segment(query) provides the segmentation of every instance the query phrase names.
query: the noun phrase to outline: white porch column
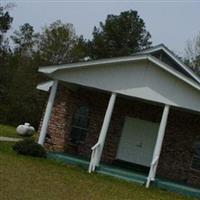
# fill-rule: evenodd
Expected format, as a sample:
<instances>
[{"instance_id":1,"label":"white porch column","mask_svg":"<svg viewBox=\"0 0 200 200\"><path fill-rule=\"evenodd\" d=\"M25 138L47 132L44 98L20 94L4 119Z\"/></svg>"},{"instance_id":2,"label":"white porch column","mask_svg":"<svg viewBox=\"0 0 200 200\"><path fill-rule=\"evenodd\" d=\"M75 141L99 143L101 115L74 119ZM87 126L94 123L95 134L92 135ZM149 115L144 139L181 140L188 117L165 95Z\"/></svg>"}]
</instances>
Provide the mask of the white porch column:
<instances>
[{"instance_id":1,"label":"white porch column","mask_svg":"<svg viewBox=\"0 0 200 200\"><path fill-rule=\"evenodd\" d=\"M116 93L112 93L110 98L109 102L105 115L104 119L100 133L98 141L100 144L99 152L97 160L97 166L99 166L99 164L101 157L104 146L105 141L107 133L111 118L116 98Z\"/></svg>"},{"instance_id":2,"label":"white porch column","mask_svg":"<svg viewBox=\"0 0 200 200\"><path fill-rule=\"evenodd\" d=\"M44 116L42 125L39 138L38 143L42 145L44 144L45 139L47 131L48 125L50 118L51 114L54 101L56 94L56 93L58 82L57 80L54 80L54 82L51 88L49 97L45 112L45 115Z\"/></svg>"},{"instance_id":3,"label":"white porch column","mask_svg":"<svg viewBox=\"0 0 200 200\"><path fill-rule=\"evenodd\" d=\"M157 137L157 139L154 150L152 161L149 173L146 184L147 189L149 186L151 181L156 179L155 178L157 168L160 155L161 151L166 128L167 122L169 111L170 106L169 105L165 105L161 120Z\"/></svg>"}]
</instances>

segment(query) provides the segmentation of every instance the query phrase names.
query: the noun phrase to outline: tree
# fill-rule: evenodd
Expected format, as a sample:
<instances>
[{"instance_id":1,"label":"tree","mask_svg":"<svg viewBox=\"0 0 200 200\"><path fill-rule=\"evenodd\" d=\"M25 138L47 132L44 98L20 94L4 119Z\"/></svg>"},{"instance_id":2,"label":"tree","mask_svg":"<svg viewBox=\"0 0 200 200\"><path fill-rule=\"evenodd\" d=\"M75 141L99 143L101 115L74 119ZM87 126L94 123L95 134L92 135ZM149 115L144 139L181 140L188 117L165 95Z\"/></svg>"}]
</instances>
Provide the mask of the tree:
<instances>
[{"instance_id":1,"label":"tree","mask_svg":"<svg viewBox=\"0 0 200 200\"><path fill-rule=\"evenodd\" d=\"M185 60L190 67L198 74L200 75L200 32L199 35L198 35L194 38L192 39L194 40L189 40L187 41L187 45L185 51L186 55Z\"/></svg>"},{"instance_id":2,"label":"tree","mask_svg":"<svg viewBox=\"0 0 200 200\"><path fill-rule=\"evenodd\" d=\"M137 11L129 10L130 11L121 12L120 15L108 15L104 23L100 21L100 26L98 29L95 25L93 32L93 39L89 43L91 50L90 56L94 58L94 59L99 58L113 57L129 55L133 53L141 50L150 46L152 44L149 40L151 37L150 33L145 29L145 24L143 20L138 15Z\"/></svg>"},{"instance_id":3,"label":"tree","mask_svg":"<svg viewBox=\"0 0 200 200\"><path fill-rule=\"evenodd\" d=\"M12 55L10 58L10 66L12 66L12 70L10 72L13 76L10 77L8 86L7 87L7 95L5 95L5 99L2 107L4 115L0 120L2 122L16 125L27 121L37 127L39 123L44 104L46 101L46 94L42 93L36 89L36 85L42 80L47 80L42 75L38 73L38 66L63 63L75 61L84 56L86 42L82 36L79 37L75 35L75 32L71 24L64 24L59 21L56 21L48 27L44 28L42 33L39 34L34 32L34 28L30 24L26 23L18 28L11 37L14 44Z\"/></svg>"},{"instance_id":4,"label":"tree","mask_svg":"<svg viewBox=\"0 0 200 200\"><path fill-rule=\"evenodd\" d=\"M84 39L82 35L79 37L77 37L77 39L72 51L72 62L85 61L85 60L90 59L89 56L90 52L90 48L89 43L86 39Z\"/></svg>"},{"instance_id":5,"label":"tree","mask_svg":"<svg viewBox=\"0 0 200 200\"><path fill-rule=\"evenodd\" d=\"M12 18L7 10L5 10L5 7L1 6L1 3L0 6L0 47L1 47L0 51L2 51L2 46L5 38L4 37L5 33L10 29L11 24L13 20L13 18Z\"/></svg>"},{"instance_id":6,"label":"tree","mask_svg":"<svg viewBox=\"0 0 200 200\"><path fill-rule=\"evenodd\" d=\"M33 48L37 41L36 39L37 39L38 34L34 33L34 28L28 23L23 24L25 25L20 26L19 30L14 31L14 33L11 37L15 45L15 52L18 53L23 54L25 56L31 56L33 52L34 48Z\"/></svg>"},{"instance_id":7,"label":"tree","mask_svg":"<svg viewBox=\"0 0 200 200\"><path fill-rule=\"evenodd\" d=\"M68 23L65 24L58 20L56 22L52 23L49 27L45 27L40 35L39 43L38 47L39 49L39 53L41 56L45 64L54 64L69 63L73 61L73 49L77 43L77 38L73 25Z\"/></svg>"},{"instance_id":8,"label":"tree","mask_svg":"<svg viewBox=\"0 0 200 200\"><path fill-rule=\"evenodd\" d=\"M8 30L10 29L13 19L10 15L7 9L8 7L8 5L4 7L0 5L0 102L2 101L5 96L7 92L7 84L9 83L10 75L9 70L10 72L9 66L9 62L10 54L8 41L6 37L5 37ZM1 111L1 107L0 109Z\"/></svg>"},{"instance_id":9,"label":"tree","mask_svg":"<svg viewBox=\"0 0 200 200\"><path fill-rule=\"evenodd\" d=\"M36 88L40 78L40 74L37 72L38 68L39 62L37 51L37 35L39 35L34 32L34 28L30 24L26 23L18 28L20 29L15 31L11 37L14 44L14 48L12 54L10 58L10 66L12 66L12 70L10 72L11 76L7 88L8 92L5 98L3 106L4 110L4 117L5 123L16 125L27 121L37 127L40 120L45 95L41 94Z\"/></svg>"},{"instance_id":10,"label":"tree","mask_svg":"<svg viewBox=\"0 0 200 200\"><path fill-rule=\"evenodd\" d=\"M13 19L5 9L0 6L0 57L1 61L0 70L0 123L7 123L16 125L27 121L38 127L46 95L40 93L36 88L37 83L45 79L37 71L39 66L76 62L82 60L88 60L84 58L89 56L94 59L99 58L129 55L151 45L150 38L150 34L146 31L144 22L138 15L136 11L129 10L131 11L122 12L119 16L115 15L109 15L104 23L100 22L100 28L94 28L93 34L93 38L91 41L83 39L83 36L77 36L73 25L68 23L63 23L59 20L54 22L48 26L44 27L41 33L35 33L33 28L28 22L18 28L11 37L14 44L11 51L5 34L10 27Z\"/></svg>"}]
</instances>

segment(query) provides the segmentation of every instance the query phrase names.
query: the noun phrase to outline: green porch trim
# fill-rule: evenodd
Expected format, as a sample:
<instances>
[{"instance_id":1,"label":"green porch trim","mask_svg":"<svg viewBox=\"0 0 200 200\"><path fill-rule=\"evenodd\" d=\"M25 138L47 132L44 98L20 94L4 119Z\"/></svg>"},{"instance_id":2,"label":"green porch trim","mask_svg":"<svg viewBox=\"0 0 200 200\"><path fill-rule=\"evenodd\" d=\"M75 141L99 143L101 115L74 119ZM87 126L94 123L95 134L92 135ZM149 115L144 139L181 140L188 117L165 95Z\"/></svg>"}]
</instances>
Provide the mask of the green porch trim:
<instances>
[{"instance_id":1,"label":"green porch trim","mask_svg":"<svg viewBox=\"0 0 200 200\"><path fill-rule=\"evenodd\" d=\"M166 190L182 194L188 196L190 196L200 198L200 189L198 188L193 187L179 183L173 182L171 181L158 178L157 178L153 184L154 187L156 187Z\"/></svg>"},{"instance_id":2,"label":"green porch trim","mask_svg":"<svg viewBox=\"0 0 200 200\"><path fill-rule=\"evenodd\" d=\"M112 176L116 178L122 179L127 181L136 183L141 185L145 185L147 178L147 174L140 173L136 171L128 169L121 168L116 166L110 165L101 164L99 168L95 171L97 172L106 175ZM198 188L191 187L187 185L182 184L159 178L156 178L155 182L152 185L152 187L156 187L161 189L170 191L189 196L200 198L200 189ZM48 158L51 159L66 163L67 164L77 165L83 168L88 170L89 164L89 160L81 157L67 154L63 153L52 152L48 153Z\"/></svg>"},{"instance_id":3,"label":"green porch trim","mask_svg":"<svg viewBox=\"0 0 200 200\"><path fill-rule=\"evenodd\" d=\"M143 174L126 169L125 169L110 165L104 165L102 164L96 171L99 173L112 176L117 178L124 179L124 180L137 183L143 186L146 181L147 176Z\"/></svg>"},{"instance_id":4,"label":"green porch trim","mask_svg":"<svg viewBox=\"0 0 200 200\"><path fill-rule=\"evenodd\" d=\"M47 154L47 158L55 160L66 163L67 164L77 165L83 167L84 169L88 169L89 164L89 160L82 158L83 157L69 155L64 153L51 152Z\"/></svg>"}]
</instances>

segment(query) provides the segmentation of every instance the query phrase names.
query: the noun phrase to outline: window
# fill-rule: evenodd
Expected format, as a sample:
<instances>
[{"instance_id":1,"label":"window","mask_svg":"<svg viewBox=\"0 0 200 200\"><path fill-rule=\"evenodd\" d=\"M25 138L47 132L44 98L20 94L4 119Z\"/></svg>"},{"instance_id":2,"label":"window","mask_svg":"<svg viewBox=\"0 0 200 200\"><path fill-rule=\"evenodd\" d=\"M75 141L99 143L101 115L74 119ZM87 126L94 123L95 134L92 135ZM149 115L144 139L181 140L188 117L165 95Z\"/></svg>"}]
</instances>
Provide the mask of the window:
<instances>
[{"instance_id":1,"label":"window","mask_svg":"<svg viewBox=\"0 0 200 200\"><path fill-rule=\"evenodd\" d=\"M71 131L71 142L75 144L77 144L84 143L88 130L89 112L89 108L86 106L80 106L76 112L75 113L72 120Z\"/></svg>"},{"instance_id":2,"label":"window","mask_svg":"<svg viewBox=\"0 0 200 200\"><path fill-rule=\"evenodd\" d=\"M198 139L194 144L194 148L193 146L194 150L194 154L192 162L192 164L191 168L196 170L200 170L200 140Z\"/></svg>"}]
</instances>

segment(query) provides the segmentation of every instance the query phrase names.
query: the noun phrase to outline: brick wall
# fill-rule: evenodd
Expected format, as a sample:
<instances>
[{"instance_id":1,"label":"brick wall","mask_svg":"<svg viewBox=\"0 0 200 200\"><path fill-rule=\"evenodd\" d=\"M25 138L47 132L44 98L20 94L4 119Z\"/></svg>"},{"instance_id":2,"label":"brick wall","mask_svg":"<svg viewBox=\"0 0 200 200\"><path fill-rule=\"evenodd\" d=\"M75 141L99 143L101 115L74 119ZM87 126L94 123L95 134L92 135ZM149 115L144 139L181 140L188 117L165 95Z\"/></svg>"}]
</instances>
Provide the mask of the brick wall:
<instances>
[{"instance_id":1,"label":"brick wall","mask_svg":"<svg viewBox=\"0 0 200 200\"><path fill-rule=\"evenodd\" d=\"M90 159L91 151L91 147L97 142L102 123L109 99L109 95L92 90L86 89L80 89L76 91L71 91L59 83L57 95L52 114L48 130L48 133L45 145L49 150L65 152L72 154L81 155ZM171 109L170 112L162 151L158 168L158 175L162 177L171 179L177 181L183 181L190 184L196 185L200 185L200 171L195 171L190 168L193 154L192 147L196 137L199 133L200 116L186 112ZM103 162L112 163L115 159L122 129L126 116L138 118L154 122L160 122L161 117L162 115L163 107L162 107L137 100L121 98L117 97L116 103L114 109L106 140L102 157ZM73 114L80 105L88 105L90 110L89 123L89 130L84 144L75 145L70 142L70 133Z\"/></svg>"},{"instance_id":2,"label":"brick wall","mask_svg":"<svg viewBox=\"0 0 200 200\"><path fill-rule=\"evenodd\" d=\"M196 171L191 168L192 158L194 154L193 150L193 146L195 139L199 134L200 129L199 124L200 126L200 116L185 112L172 109L169 115L165 138L164 137L164 142L160 159L158 170L158 175L169 178L173 180L181 181L187 183L196 185L200 185L200 171ZM199 181L195 180L197 175Z\"/></svg>"}]
</instances>

